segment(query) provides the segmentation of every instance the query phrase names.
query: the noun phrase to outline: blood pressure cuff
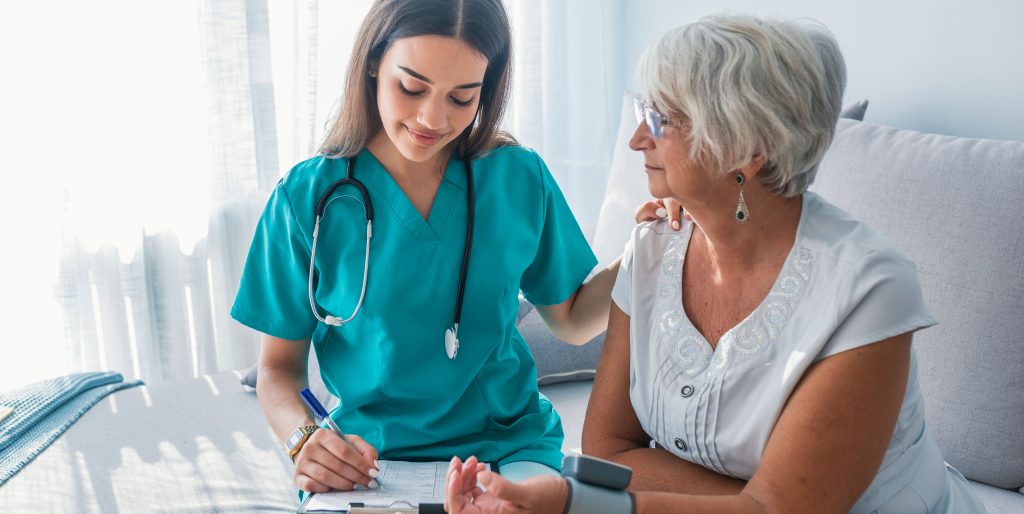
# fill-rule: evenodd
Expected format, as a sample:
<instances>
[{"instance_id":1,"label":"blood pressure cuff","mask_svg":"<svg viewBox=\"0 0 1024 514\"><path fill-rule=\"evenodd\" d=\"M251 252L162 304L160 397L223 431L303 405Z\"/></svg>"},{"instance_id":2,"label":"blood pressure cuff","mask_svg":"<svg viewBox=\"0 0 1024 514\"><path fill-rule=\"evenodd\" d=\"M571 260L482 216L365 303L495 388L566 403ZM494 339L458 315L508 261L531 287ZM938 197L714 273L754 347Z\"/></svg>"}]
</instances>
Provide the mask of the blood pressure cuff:
<instances>
[{"instance_id":1,"label":"blood pressure cuff","mask_svg":"<svg viewBox=\"0 0 1024 514\"><path fill-rule=\"evenodd\" d=\"M635 514L635 501L632 494L624 490L615 490L581 482L571 477L567 477L568 491L568 500L563 514Z\"/></svg>"}]
</instances>

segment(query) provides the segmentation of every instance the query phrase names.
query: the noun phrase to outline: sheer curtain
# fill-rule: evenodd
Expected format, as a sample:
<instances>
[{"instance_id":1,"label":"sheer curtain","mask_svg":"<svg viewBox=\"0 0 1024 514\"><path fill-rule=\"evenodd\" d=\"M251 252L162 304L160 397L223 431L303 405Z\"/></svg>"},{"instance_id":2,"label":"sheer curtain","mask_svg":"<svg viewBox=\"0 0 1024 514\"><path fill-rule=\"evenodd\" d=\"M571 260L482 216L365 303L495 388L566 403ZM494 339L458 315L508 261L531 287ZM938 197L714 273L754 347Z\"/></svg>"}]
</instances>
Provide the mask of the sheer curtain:
<instances>
[{"instance_id":1,"label":"sheer curtain","mask_svg":"<svg viewBox=\"0 0 1024 514\"><path fill-rule=\"evenodd\" d=\"M587 237L593 236L609 171L615 136L618 125L622 91L629 80L619 74L623 57L620 25L626 5L623 0L513 0L507 2L513 26L515 45L513 97L506 127L525 145L533 147L545 160L563 191Z\"/></svg>"},{"instance_id":2,"label":"sheer curtain","mask_svg":"<svg viewBox=\"0 0 1024 514\"><path fill-rule=\"evenodd\" d=\"M82 165L82 180L65 184L65 222L58 291L64 317L68 366L72 369L111 369L152 381L176 379L252 363L258 350L250 335L229 321L227 313L261 199L277 180L279 170L278 147L269 35L269 9L266 1L208 0L190 4L171 3L145 7L148 18L125 16L140 26L136 34L117 34L139 46L138 62L127 61L123 44L106 54L112 68L96 78L112 89L126 83L141 97L138 106L112 103L103 110L122 110L124 136L133 133L127 142L97 134L82 143L108 149ZM112 25L97 28L117 33L124 25ZM157 74L160 80L139 79Z\"/></svg>"},{"instance_id":3,"label":"sheer curtain","mask_svg":"<svg viewBox=\"0 0 1024 514\"><path fill-rule=\"evenodd\" d=\"M8 194L0 205L0 234L4 242L0 264L0 390L62 373L89 370L113 370L154 383L251 365L259 355L258 335L230 319L229 310L256 222L272 186L291 165L312 155L337 104L353 37L372 0L206 0L141 4L122 0L98 3L48 1L16 3L0 9L0 56L7 72L0 84L0 161ZM592 233L609 167L621 89L615 25L621 0L507 1L515 32L515 84L507 128L546 159L586 231Z\"/></svg>"},{"instance_id":4,"label":"sheer curtain","mask_svg":"<svg viewBox=\"0 0 1024 514\"><path fill-rule=\"evenodd\" d=\"M5 337L0 346L0 390L69 371L109 369L153 382L252 365L258 354L258 337L232 321L228 314L253 229L269 192L286 166L313 152L327 108L318 96L319 7L316 1L240 0L146 3L125 0L95 3L49 1L18 3L0 8L0 49L7 72L0 84L0 161L9 188L0 216L4 248L0 269L0 321ZM361 19L370 2L345 2L346 11ZM325 40L347 55L345 37Z\"/></svg>"}]
</instances>

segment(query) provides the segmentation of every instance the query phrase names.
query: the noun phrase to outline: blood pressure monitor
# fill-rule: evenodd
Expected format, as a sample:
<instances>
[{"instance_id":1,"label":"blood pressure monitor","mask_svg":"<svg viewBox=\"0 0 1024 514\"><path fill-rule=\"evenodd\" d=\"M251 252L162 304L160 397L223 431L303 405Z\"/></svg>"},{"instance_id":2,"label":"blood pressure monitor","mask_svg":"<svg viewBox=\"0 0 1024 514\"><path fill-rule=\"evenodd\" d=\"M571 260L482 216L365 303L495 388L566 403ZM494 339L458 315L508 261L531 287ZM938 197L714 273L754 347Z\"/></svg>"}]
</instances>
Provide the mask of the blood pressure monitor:
<instances>
[{"instance_id":1,"label":"blood pressure monitor","mask_svg":"<svg viewBox=\"0 0 1024 514\"><path fill-rule=\"evenodd\" d=\"M633 472L629 467L594 457L582 455L564 457L562 467L562 475L568 483L569 493L565 514L635 514L635 504L632 495L626 491Z\"/></svg>"}]
</instances>

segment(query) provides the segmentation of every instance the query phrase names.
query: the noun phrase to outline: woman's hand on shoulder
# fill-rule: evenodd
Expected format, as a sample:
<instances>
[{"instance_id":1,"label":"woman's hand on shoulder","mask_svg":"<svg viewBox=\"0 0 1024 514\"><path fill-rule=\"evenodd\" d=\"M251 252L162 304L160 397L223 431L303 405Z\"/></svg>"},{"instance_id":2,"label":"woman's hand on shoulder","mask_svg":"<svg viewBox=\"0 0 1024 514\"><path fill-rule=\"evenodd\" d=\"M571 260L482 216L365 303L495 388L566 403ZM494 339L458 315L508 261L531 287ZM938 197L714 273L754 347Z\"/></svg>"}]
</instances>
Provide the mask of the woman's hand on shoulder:
<instances>
[{"instance_id":1,"label":"woman's hand on shoulder","mask_svg":"<svg viewBox=\"0 0 1024 514\"><path fill-rule=\"evenodd\" d=\"M327 429L318 429L309 438L295 457L294 483L299 488L307 492L320 493L336 490L353 490L357 484L373 489L379 486L375 479L379 472L377 460L378 451L358 435L347 434L348 439L352 442L355 448L345 443L337 434Z\"/></svg>"},{"instance_id":2,"label":"woman's hand on shoulder","mask_svg":"<svg viewBox=\"0 0 1024 514\"><path fill-rule=\"evenodd\" d=\"M455 456L450 463L448 474L445 509L449 514L505 514L516 513L561 514L568 499L568 487L564 479L552 476L536 476L517 483L510 482L497 474L486 470L486 466L478 462L476 457L471 457L463 463Z\"/></svg>"},{"instance_id":3,"label":"woman's hand on shoulder","mask_svg":"<svg viewBox=\"0 0 1024 514\"><path fill-rule=\"evenodd\" d=\"M666 219L671 227L676 230L679 230L681 226L680 220L684 218L688 220L692 219L685 211L679 202L671 198L665 198L646 202L638 207L635 212L635 221L639 223L661 219Z\"/></svg>"}]
</instances>

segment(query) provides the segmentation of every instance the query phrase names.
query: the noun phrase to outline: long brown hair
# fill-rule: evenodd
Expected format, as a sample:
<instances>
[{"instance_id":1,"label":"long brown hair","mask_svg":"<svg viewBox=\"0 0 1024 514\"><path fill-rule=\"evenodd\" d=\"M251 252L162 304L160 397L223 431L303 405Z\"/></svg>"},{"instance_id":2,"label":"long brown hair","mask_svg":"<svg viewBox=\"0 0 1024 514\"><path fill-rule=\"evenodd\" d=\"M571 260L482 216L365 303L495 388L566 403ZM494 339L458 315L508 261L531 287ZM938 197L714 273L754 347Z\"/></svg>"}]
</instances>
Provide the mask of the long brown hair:
<instances>
[{"instance_id":1,"label":"long brown hair","mask_svg":"<svg viewBox=\"0 0 1024 514\"><path fill-rule=\"evenodd\" d=\"M511 30L507 14L501 0L376 0L372 6L359 31L348 67L346 84L338 114L317 153L330 157L351 157L362 151L382 126L376 98L376 81L367 76L372 62L379 62L391 43L399 39L423 35L440 35L462 40L488 60L482 86L476 119L452 142L455 156L463 160L474 159L497 147L517 144L514 138L499 128L510 95L511 79Z\"/></svg>"}]
</instances>

